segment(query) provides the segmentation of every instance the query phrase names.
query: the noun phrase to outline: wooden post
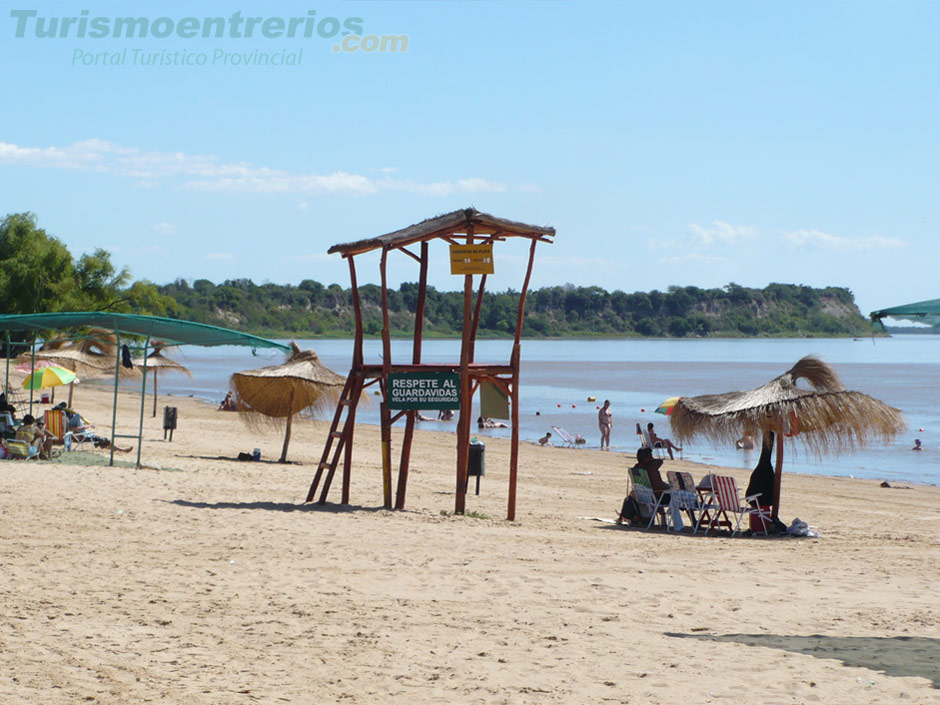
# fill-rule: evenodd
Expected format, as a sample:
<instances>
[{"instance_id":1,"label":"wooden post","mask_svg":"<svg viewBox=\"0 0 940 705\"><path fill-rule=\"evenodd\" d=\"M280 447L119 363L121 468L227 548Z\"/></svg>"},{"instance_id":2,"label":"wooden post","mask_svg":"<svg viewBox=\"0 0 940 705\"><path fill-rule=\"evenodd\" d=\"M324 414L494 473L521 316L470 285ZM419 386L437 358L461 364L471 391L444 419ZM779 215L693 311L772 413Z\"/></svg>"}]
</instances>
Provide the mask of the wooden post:
<instances>
[{"instance_id":1,"label":"wooden post","mask_svg":"<svg viewBox=\"0 0 940 705\"><path fill-rule=\"evenodd\" d=\"M158 372L157 368L153 368L154 378L154 386L153 393L154 397L153 406L153 412L152 417L156 418L157 406L158 389L157 382ZM71 390L70 394L69 405L71 409Z\"/></svg>"},{"instance_id":2,"label":"wooden post","mask_svg":"<svg viewBox=\"0 0 940 705\"><path fill-rule=\"evenodd\" d=\"M779 510L782 471L783 467L783 444L784 436L781 423L781 428L777 430L776 437L776 446L775 469L774 486L773 503L771 517L773 519L777 519Z\"/></svg>"},{"instance_id":3,"label":"wooden post","mask_svg":"<svg viewBox=\"0 0 940 705\"><path fill-rule=\"evenodd\" d=\"M388 308L387 263L388 247L383 247L380 263L381 285L381 294L383 318L382 338L383 352L381 389L383 401L380 406L384 505L388 509L392 508L391 469L391 423L389 411L387 404L388 396L388 376L391 364L390 326Z\"/></svg>"},{"instance_id":4,"label":"wooden post","mask_svg":"<svg viewBox=\"0 0 940 705\"><path fill-rule=\"evenodd\" d=\"M348 427L344 441L343 456L343 471L341 504L349 504L349 494L351 479L352 458L356 411L361 395L361 377L357 377L357 383L352 390L353 395L348 406L346 423ZM350 255L347 259L349 265L352 297L355 319L355 334L352 364L352 373L360 373L363 362L363 331L361 307L354 261L354 256Z\"/></svg>"},{"instance_id":5,"label":"wooden post","mask_svg":"<svg viewBox=\"0 0 940 705\"><path fill-rule=\"evenodd\" d=\"M286 429L281 455L278 462L282 463L287 462L287 453L291 434L292 420L293 416L292 409L294 394L294 392L292 388L289 403L290 412L287 418Z\"/></svg>"},{"instance_id":6,"label":"wooden post","mask_svg":"<svg viewBox=\"0 0 940 705\"><path fill-rule=\"evenodd\" d=\"M464 514L466 497L472 400L470 385L469 365L472 345L471 336L472 319L471 314L473 288L472 275L464 275L464 296L461 351L460 362L460 413L458 421L457 446L457 467L455 513ZM473 224L468 227L467 244L473 245Z\"/></svg>"},{"instance_id":7,"label":"wooden post","mask_svg":"<svg viewBox=\"0 0 940 705\"><path fill-rule=\"evenodd\" d=\"M512 368L511 409L511 439L507 520L514 521L515 517L515 511L519 446L519 390L521 347L521 338L525 306L525 301L532 271L537 240L533 239L531 243L527 269L520 295L514 341L510 364Z\"/></svg>"},{"instance_id":8,"label":"wooden post","mask_svg":"<svg viewBox=\"0 0 940 705\"><path fill-rule=\"evenodd\" d=\"M424 240L421 244L421 253L419 277L419 288L415 308L415 319L413 349L413 364L420 364L422 355L423 322L426 299L428 263L428 242ZM410 455L417 412L416 410L408 410L402 446L395 509L404 509L410 461Z\"/></svg>"},{"instance_id":9,"label":"wooden post","mask_svg":"<svg viewBox=\"0 0 940 705\"><path fill-rule=\"evenodd\" d=\"M474 362L475 356L475 343L480 320L482 304L484 297L485 286L488 274L483 274L481 278L475 307L471 332L470 363Z\"/></svg>"}]
</instances>

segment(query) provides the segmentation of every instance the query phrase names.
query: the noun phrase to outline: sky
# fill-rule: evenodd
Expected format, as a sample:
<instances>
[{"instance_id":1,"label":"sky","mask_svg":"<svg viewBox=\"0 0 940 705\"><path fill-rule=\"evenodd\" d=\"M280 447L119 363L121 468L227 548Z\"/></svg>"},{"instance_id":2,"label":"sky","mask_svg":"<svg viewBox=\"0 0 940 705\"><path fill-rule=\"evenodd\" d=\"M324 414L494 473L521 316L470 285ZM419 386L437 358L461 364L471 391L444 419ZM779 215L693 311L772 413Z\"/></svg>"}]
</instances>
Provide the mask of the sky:
<instances>
[{"instance_id":1,"label":"sky","mask_svg":"<svg viewBox=\"0 0 940 705\"><path fill-rule=\"evenodd\" d=\"M32 211L43 228L66 244L75 257L101 246L136 278L163 284L179 278L300 284L304 278L349 286L348 265L329 246L390 232L435 215L471 206L504 218L556 228L555 243L538 246L531 286L571 284L632 292L680 286L765 286L772 282L849 288L862 312L940 296L936 281L940 226L940 2L598 2L590 0L342 2L35 2L11 0L0 7L0 214ZM520 289L527 255L524 243L497 243L488 290ZM443 291L460 289L463 281L450 273L445 246L431 248L430 283ZM389 258L390 284L417 280L417 263L403 254ZM357 256L359 283L379 282L378 256Z\"/></svg>"}]
</instances>

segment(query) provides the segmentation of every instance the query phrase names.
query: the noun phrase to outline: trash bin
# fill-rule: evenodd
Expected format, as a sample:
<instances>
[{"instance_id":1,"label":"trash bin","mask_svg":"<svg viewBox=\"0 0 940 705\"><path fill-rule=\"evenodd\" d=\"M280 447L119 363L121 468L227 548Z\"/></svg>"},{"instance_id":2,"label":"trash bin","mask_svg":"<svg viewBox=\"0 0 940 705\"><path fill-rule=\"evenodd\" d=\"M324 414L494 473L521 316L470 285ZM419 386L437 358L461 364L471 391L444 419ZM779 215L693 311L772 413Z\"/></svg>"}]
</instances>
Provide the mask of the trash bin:
<instances>
[{"instance_id":1,"label":"trash bin","mask_svg":"<svg viewBox=\"0 0 940 705\"><path fill-rule=\"evenodd\" d=\"M469 447L468 476L477 476L475 477L485 476L485 444L481 443L471 443Z\"/></svg>"},{"instance_id":2,"label":"trash bin","mask_svg":"<svg viewBox=\"0 0 940 705\"><path fill-rule=\"evenodd\" d=\"M476 477L476 483L475 494L479 496L480 490L480 477L485 476L485 444L477 442L469 444L468 469L468 477Z\"/></svg>"},{"instance_id":3,"label":"trash bin","mask_svg":"<svg viewBox=\"0 0 940 705\"><path fill-rule=\"evenodd\" d=\"M177 407L169 406L164 407L163 421L164 439L167 439L167 431L169 431L169 440L172 441L173 432L177 427L177 421L178 411Z\"/></svg>"}]
</instances>

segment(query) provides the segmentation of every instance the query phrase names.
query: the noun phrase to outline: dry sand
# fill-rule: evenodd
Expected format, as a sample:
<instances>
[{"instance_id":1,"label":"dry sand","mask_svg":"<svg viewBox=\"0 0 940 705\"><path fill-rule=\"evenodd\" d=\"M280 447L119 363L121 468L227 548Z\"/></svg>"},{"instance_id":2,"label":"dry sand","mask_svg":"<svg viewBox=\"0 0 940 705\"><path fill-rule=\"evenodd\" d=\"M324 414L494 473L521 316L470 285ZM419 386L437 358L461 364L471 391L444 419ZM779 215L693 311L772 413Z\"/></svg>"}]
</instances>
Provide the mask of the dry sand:
<instances>
[{"instance_id":1,"label":"dry sand","mask_svg":"<svg viewBox=\"0 0 940 705\"><path fill-rule=\"evenodd\" d=\"M147 398L142 468L93 465L106 451L66 454L61 462L0 462L0 704L246 703L940 703L940 609L937 602L940 488L882 489L873 481L785 475L781 518L801 517L822 533L821 539L763 539L690 536L621 528L581 517L613 517L623 497L628 456L596 451L522 447L516 523L506 522L508 443L488 439L481 495L468 495L467 509L481 516L453 516L454 434L420 431L415 442L406 511L384 511L377 428L358 428L350 507L339 506L338 480L326 506L302 505L328 430L325 422L296 423L289 457L300 464L246 463L214 459L261 446L265 460L279 456L281 435L248 430L238 417L185 397L159 400L179 407L180 421L172 442L164 441L160 418L151 418ZM110 392L77 387L75 405L104 431L110 422ZM136 432L139 397L121 394L119 432ZM667 467L705 474L705 466L668 460ZM742 485L747 473L731 471Z\"/></svg>"}]
</instances>

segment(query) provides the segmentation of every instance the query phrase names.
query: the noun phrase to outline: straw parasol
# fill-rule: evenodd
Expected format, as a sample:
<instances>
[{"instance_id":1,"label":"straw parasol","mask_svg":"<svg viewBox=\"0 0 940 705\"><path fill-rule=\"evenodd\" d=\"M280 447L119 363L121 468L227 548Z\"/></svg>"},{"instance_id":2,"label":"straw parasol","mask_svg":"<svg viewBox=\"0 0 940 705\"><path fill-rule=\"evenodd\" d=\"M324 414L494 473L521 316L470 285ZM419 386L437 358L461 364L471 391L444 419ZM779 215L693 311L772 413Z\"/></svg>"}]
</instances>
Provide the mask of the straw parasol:
<instances>
[{"instance_id":1,"label":"straw parasol","mask_svg":"<svg viewBox=\"0 0 940 705\"><path fill-rule=\"evenodd\" d=\"M116 339L113 332L98 328L92 328L82 337L71 342L64 336L57 336L46 341L35 354L35 361L31 352L23 353L15 360L21 364L38 365L49 364L65 368L84 378L105 376L114 370L117 351ZM123 377L135 375L137 370L127 369L121 366L118 373ZM73 386L70 384L68 406L72 405Z\"/></svg>"},{"instance_id":2,"label":"straw parasol","mask_svg":"<svg viewBox=\"0 0 940 705\"><path fill-rule=\"evenodd\" d=\"M733 443L743 432L772 431L777 434L776 468L772 517L778 515L784 437L800 443L818 458L862 448L876 442L888 443L907 427L901 412L861 392L847 390L832 367L815 356L807 356L798 361L790 370L761 386L749 391L679 398L669 418L673 434L681 444L702 434L720 442ZM796 385L802 379L810 388Z\"/></svg>"},{"instance_id":3,"label":"straw parasol","mask_svg":"<svg viewBox=\"0 0 940 705\"><path fill-rule=\"evenodd\" d=\"M154 398L153 409L153 417L156 417L158 390L158 373L172 372L187 375L192 379L192 374L190 370L180 363L164 355L163 351L168 345L162 341L153 341L151 345L153 352L147 356L146 365L147 372L153 370L153 394ZM133 359L134 368L144 369L144 359L142 357Z\"/></svg>"},{"instance_id":4,"label":"straw parasol","mask_svg":"<svg viewBox=\"0 0 940 705\"><path fill-rule=\"evenodd\" d=\"M336 404L340 392L345 383L345 379L323 365L313 350L302 351L292 342L292 353L283 364L234 373L231 378L231 384L239 412L251 423L273 422L279 425L282 420L286 420L286 430L280 462L285 462L289 443L293 416L303 410L328 408Z\"/></svg>"}]
</instances>

